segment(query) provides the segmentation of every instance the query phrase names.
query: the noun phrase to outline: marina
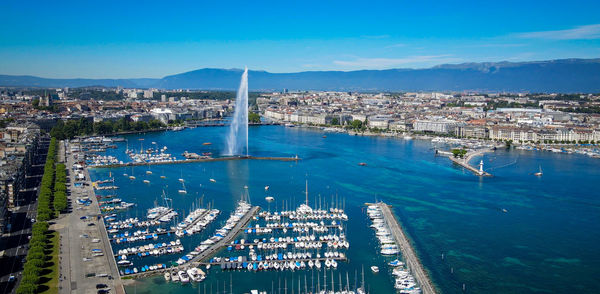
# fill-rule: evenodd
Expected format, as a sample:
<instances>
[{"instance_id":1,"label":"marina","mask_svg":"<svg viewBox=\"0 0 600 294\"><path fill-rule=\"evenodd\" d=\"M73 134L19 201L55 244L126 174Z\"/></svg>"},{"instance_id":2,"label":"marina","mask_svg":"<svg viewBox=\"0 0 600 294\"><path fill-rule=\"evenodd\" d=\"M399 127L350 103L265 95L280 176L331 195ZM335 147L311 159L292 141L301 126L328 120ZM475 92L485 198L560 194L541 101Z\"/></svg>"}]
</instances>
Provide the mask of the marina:
<instances>
[{"instance_id":1,"label":"marina","mask_svg":"<svg viewBox=\"0 0 600 294\"><path fill-rule=\"evenodd\" d=\"M365 194L354 184L357 178L364 179L364 185L379 191L385 191L381 198L397 207L408 227L408 234L417 239L415 251L426 256L421 262L427 267L434 282L442 284L441 289L447 288L461 290L464 283L473 292L483 293L479 282L465 278L465 274L456 263L457 257L446 252L453 249L451 243L445 242L443 265L449 264L444 273L440 273L438 262L431 262L430 251L418 238L424 238L428 243L432 239L418 224L421 217L436 223L432 213L444 216L453 214L448 212L466 210L470 214L477 213L467 207L436 203L438 198L431 198L426 190L419 189L426 203L435 203L436 206L415 204L412 196L401 193L395 201L394 192L371 180L379 175L384 177L390 185L402 190L388 175L382 175L376 172L389 167L390 176L403 169L402 165L389 162L373 156L365 156L343 152L339 156L332 159L337 165L346 167L342 173L337 172L317 171L306 164L310 161L310 165L317 164L318 169L327 169L328 164L315 153L291 150L272 154L286 158L286 154L298 154L307 162L289 163L274 161L233 160L201 162L193 163L183 168L167 164L159 166L151 165L152 174L147 174L148 166L135 167L135 171L128 167L119 167L114 169L98 168L90 168L93 172L92 179L110 179L110 172L120 175L126 173L126 177L116 177L114 185L119 186L119 190L96 191L102 201L117 198L139 205L116 214L115 221L120 221L138 217L137 222L122 225L117 233L132 232L148 227L150 232L156 232L155 228L167 225L167 229L179 223L189 211L192 202L197 201L204 195L206 203L214 203L214 207L219 208L224 216L216 218L215 225L198 234L180 238L184 250L175 254L157 252L140 258L137 254L127 254L129 263L123 261L120 268L123 272L123 276L130 276L136 280L138 290L153 293L175 289L184 293L192 293L200 286L192 286L200 282L194 282L187 270L199 268L205 275L201 283L209 287L232 276L237 282L233 285L235 293L249 290L253 280L266 282L262 290L269 290L269 282L274 279L277 288L277 275L281 275L282 288L287 279L288 287L299 280L289 275L307 275L310 283L310 271L317 271L315 262L317 242L321 244L320 250L321 258L325 258L324 252L334 252L343 253L345 260L336 260L337 268L330 267L327 271L328 279L331 271L341 273L342 278L347 271L351 277L364 266L367 288L371 287L370 293L389 293L394 291L396 277L408 278L401 270L394 271L395 267L389 264L395 257L404 263L401 267L406 270L408 262L399 257L401 253L383 256L381 249L373 250L373 245L369 245L360 239L365 237L352 238L354 234L365 235L353 220L361 217L354 212L343 209L350 221L346 225L340 215L330 219L307 219L300 221L301 214L289 214L289 217L280 212L296 210L287 208L299 202L299 191L303 191L307 170L310 172L308 178L315 182L314 188L315 198L328 198L338 192L343 195ZM232 209L227 203L234 203L246 184L254 196L253 203L262 207L239 232L237 237L222 243L203 259L191 263L196 247L211 245L201 243L212 238ZM147 209L152 208L152 197L148 198L147 194L154 194L164 188L173 200L175 211L179 212L179 218L172 224L154 223L145 218ZM440 167L447 167L447 159L440 157L431 157L431 150L428 143L413 139L408 143L395 143L390 139L381 144L412 150L422 150L426 155L420 158L435 173L449 173L462 179L466 174L455 168L450 168L441 172ZM292 272L288 259L288 270L274 270L276 260L266 261L265 257L271 254L266 251L295 252L297 259L299 253L311 252L311 257L303 260L305 265L298 268L294 259ZM187 149L201 154L208 151L218 155L218 138L203 135L195 147L186 146L179 149L174 145L171 154L181 154ZM535 163L523 167L528 178L539 181L544 181L553 177L556 168L547 162ZM512 154L503 149L481 157L493 173L506 176L510 169L492 169L516 160L503 159ZM340 222L346 241L351 244L348 249L335 249L327 246L327 242L317 241L317 236L333 234L338 235ZM171 237L167 234L159 235L158 239L119 244L115 248L114 255L125 248L142 246L148 244L169 244L178 237L171 231ZM167 272L178 277L181 270L185 270L190 282L184 284L172 281L163 286L155 284L156 279L164 280L163 275ZM520 209L505 202L496 211L505 216L505 222ZM241 257L251 264L253 255L261 255L261 261L255 261L257 270L235 264L230 260ZM314 138L322 140L321 135L317 132L300 128L287 128L284 132L315 133ZM285 167L291 174L281 182L272 180ZM443 187L427 182L420 185L437 187L444 199L457 199L446 194ZM344 186L325 181L324 177L344 179ZM408 160L409 167L421 174L428 172L423 168L416 166ZM372 196L357 196L352 206L356 206L356 201L360 199L362 203L372 200ZM335 142L341 139L335 134L328 134L327 142ZM534 172L538 172L540 164L543 169L543 177L531 176ZM416 182L410 174L403 174L403 178L410 183ZM246 168L254 175L248 181L243 175ZM315 234L315 241L307 240L301 234ZM529 161L517 150L513 155L521 154L520 165ZM122 147L108 150L111 154L122 153ZM198 130L183 130L176 135L185 137L186 132L194 132ZM326 269L325 260L320 260L321 274ZM126 282L127 292L134 291L133 284ZM353 140L363 141L380 139L361 137ZM418 283L416 275L408 271L415 279L416 284L424 291L422 285ZM368 262L357 257L364 254L370 257ZM486 182L485 186L498 194L495 188ZM184 184L188 194L178 193ZM456 280L455 284L449 285L447 276ZM135 175L137 179L133 181L128 179L128 175ZM368 163L366 166L357 166L358 161ZM151 182L142 186L142 179L147 179ZM377 273L370 269L371 265L379 268ZM256 152L252 152L266 157L267 152ZM318 201L315 200L313 209L318 210ZM151 136L167 136L167 134L156 133ZM459 197L461 203L472 201ZM419 212L411 211L412 207L419 207ZM249 245L253 246L254 254L250 254ZM157 137L145 139L160 142ZM212 148L202 142L213 142ZM331 201L327 201L330 205L336 202L333 196ZM181 258L185 262L180 265L176 262ZM312 223L309 225L297 225L293 223ZM241 239L245 240L243 249L240 243ZM436 228L445 228L437 222ZM428 147L415 147L410 145L423 145ZM433 257L441 258L434 251ZM201 130L211 132L210 127ZM461 190L457 186L450 191ZM109 219L113 213L106 212ZM220 261L211 260L213 258L221 258ZM312 259L312 270L308 263ZM273 263L273 268L269 267L269 262ZM336 280L336 290L340 286ZM359 221L358 226L365 227ZM313 179L317 174L320 179ZM374 231L368 230L370 236ZM263 262L267 262L267 270ZM177 181L180 177L184 182ZM221 264L226 268L222 271ZM322 210L330 211L328 207ZM395 156L391 153L386 156ZM218 199L225 196L223 200Z\"/></svg>"}]
</instances>

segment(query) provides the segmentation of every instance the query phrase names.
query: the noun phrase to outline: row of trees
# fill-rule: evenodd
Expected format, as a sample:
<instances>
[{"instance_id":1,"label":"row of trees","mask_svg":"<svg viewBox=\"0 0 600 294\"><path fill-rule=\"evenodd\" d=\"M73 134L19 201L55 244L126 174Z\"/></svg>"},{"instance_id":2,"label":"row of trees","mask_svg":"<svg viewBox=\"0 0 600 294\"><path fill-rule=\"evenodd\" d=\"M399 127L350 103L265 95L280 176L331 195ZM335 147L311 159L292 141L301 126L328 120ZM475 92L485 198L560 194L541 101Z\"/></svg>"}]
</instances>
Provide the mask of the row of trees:
<instances>
[{"instance_id":1,"label":"row of trees","mask_svg":"<svg viewBox=\"0 0 600 294\"><path fill-rule=\"evenodd\" d=\"M66 181L66 166L61 163L56 165L56 169L54 187L54 198L53 205L56 212L64 212L67 208L68 204L67 200Z\"/></svg>"},{"instance_id":2,"label":"row of trees","mask_svg":"<svg viewBox=\"0 0 600 294\"><path fill-rule=\"evenodd\" d=\"M49 224L46 222L54 217L54 211L53 198L55 203L53 189L56 189L55 175L60 176L66 183L66 171L64 167L62 172L56 172L55 168L57 140L52 137L49 147L44 168L44 172L41 183L38 201L37 214L37 222L33 224L31 238L29 244L29 248L23 270L22 279L16 291L19 294L30 294L37 293L40 285L40 278L48 260L51 256L47 255L45 251L49 243L48 232ZM66 185L64 188L66 202Z\"/></svg>"},{"instance_id":3,"label":"row of trees","mask_svg":"<svg viewBox=\"0 0 600 294\"><path fill-rule=\"evenodd\" d=\"M32 227L32 233L28 252L22 275L22 279L16 292L19 294L31 294L38 292L41 274L49 257L45 252L49 240L48 235L48 229L49 225L46 221L34 223Z\"/></svg>"},{"instance_id":4,"label":"row of trees","mask_svg":"<svg viewBox=\"0 0 600 294\"><path fill-rule=\"evenodd\" d=\"M57 144L55 138L52 138L49 147L40 188L39 196L38 200L37 219L40 221L48 221L54 217L53 203L53 193L55 173L55 168L54 164L56 159L56 150Z\"/></svg>"},{"instance_id":5,"label":"row of trees","mask_svg":"<svg viewBox=\"0 0 600 294\"><path fill-rule=\"evenodd\" d=\"M121 132L136 131L141 131L166 127L163 123L158 120L152 120L148 122L141 121L135 122L127 118L122 118L116 121L108 121L94 122L84 118L77 120L70 120L65 123L60 119L50 132L51 136L60 140L71 139L76 136L97 135L103 135Z\"/></svg>"}]
</instances>

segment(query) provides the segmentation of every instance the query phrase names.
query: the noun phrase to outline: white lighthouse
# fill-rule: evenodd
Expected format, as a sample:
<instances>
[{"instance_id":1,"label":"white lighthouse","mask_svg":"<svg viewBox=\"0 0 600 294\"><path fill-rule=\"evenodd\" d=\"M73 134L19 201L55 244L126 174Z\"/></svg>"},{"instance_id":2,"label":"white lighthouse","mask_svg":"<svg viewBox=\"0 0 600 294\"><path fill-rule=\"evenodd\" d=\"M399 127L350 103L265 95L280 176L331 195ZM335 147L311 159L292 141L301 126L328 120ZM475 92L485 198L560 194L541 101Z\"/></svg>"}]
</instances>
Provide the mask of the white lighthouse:
<instances>
[{"instance_id":1,"label":"white lighthouse","mask_svg":"<svg viewBox=\"0 0 600 294\"><path fill-rule=\"evenodd\" d=\"M481 160L479 164L479 174L480 176L484 174L483 167L483 160Z\"/></svg>"}]
</instances>

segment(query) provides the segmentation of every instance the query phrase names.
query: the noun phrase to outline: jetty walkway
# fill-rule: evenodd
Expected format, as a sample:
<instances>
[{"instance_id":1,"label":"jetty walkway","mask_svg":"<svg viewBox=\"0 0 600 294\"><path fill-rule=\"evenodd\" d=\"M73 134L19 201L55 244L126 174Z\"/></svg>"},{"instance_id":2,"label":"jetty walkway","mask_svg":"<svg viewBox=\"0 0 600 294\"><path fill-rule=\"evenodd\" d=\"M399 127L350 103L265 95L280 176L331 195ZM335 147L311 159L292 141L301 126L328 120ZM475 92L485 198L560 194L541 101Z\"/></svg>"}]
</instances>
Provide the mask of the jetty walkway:
<instances>
[{"instance_id":1,"label":"jetty walkway","mask_svg":"<svg viewBox=\"0 0 600 294\"><path fill-rule=\"evenodd\" d=\"M202 261L211 256L215 254L223 248L225 244L229 244L244 228L251 221L254 216L261 208L257 206L254 206L244 215L232 230L231 229L224 238L213 244L207 249L192 258L188 263L174 267L172 267L146 272L139 272L136 274L126 275L134 279L163 273L166 271L177 271L188 268L193 267L197 267L202 264Z\"/></svg>"},{"instance_id":2,"label":"jetty walkway","mask_svg":"<svg viewBox=\"0 0 600 294\"><path fill-rule=\"evenodd\" d=\"M399 223L391 211L388 205L382 202L377 203L383 214L385 220L396 242L399 246L405 261L409 270L412 272L420 286L423 294L433 294L437 292L431 280L417 256L411 244Z\"/></svg>"},{"instance_id":3,"label":"jetty walkway","mask_svg":"<svg viewBox=\"0 0 600 294\"><path fill-rule=\"evenodd\" d=\"M490 177L493 175L485 171L481 171L473 166L469 164L470 160L474 157L482 155L483 153L492 151L493 150L489 150L485 149L487 150L480 150L473 152L469 154L463 159L456 158L452 156L448 156L449 159L453 162L463 167L472 172L476 175L486 177Z\"/></svg>"},{"instance_id":4,"label":"jetty walkway","mask_svg":"<svg viewBox=\"0 0 600 294\"><path fill-rule=\"evenodd\" d=\"M227 161L236 160L261 160L284 161L298 161L302 159L295 157L268 157L246 156L231 156L229 157L206 158L192 159L187 159L170 161L150 162L136 162L120 163L100 165L88 166L91 168L114 168L134 166L162 165L169 164L180 164L187 163L208 162Z\"/></svg>"}]
</instances>

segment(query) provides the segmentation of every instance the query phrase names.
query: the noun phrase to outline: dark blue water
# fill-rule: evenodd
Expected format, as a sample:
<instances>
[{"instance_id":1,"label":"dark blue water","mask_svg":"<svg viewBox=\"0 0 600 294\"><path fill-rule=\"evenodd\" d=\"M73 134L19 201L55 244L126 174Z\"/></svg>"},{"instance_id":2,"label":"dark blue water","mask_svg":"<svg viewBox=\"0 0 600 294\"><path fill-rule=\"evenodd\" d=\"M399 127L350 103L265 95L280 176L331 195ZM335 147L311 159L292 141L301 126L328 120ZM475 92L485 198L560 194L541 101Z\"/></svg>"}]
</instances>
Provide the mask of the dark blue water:
<instances>
[{"instance_id":1,"label":"dark blue water","mask_svg":"<svg viewBox=\"0 0 600 294\"><path fill-rule=\"evenodd\" d=\"M600 194L597 189L600 178L600 160L581 156L513 150L500 150L483 157L485 166L495 177L480 179L454 165L446 158L434 156L431 143L427 141L351 136L344 134L326 134L313 130L271 126L250 128L250 155L300 156L301 162L259 161L235 161L152 166L153 175L145 175L146 167L112 169L117 181L119 198L138 203L138 209L128 212L128 216L145 216L145 210L153 205L163 189L174 199L174 207L181 212L189 211L193 203L210 203L225 213L203 234L182 239L187 251L219 228L247 184L253 203L267 209L281 208L284 201L293 206L304 200L305 178L309 181L310 202L320 198L331 203L336 194L344 201L349 218L347 233L350 242L349 263L342 264L334 274L337 288L339 272L350 277L350 286L363 266L379 265L382 270L378 275L365 270L365 280L372 293L393 293L393 282L384 265L386 260L378 255L377 242L362 209L364 202L382 200L390 204L406 229L435 284L445 293L552 293L565 292L600 293L597 279L600 275ZM316 272L272 273L224 272L213 270L203 285L182 285L164 282L162 276L142 280L126 289L131 293L194 293L205 291L228 290L233 280L233 292L238 293L252 289L277 290L287 276L289 284L307 281L316 280ZM178 156L184 151L222 153L226 128L198 128L190 130L127 136L130 148L139 148L141 138L146 149L153 142L168 146L170 152ZM141 263L167 262L182 255L169 255L154 259L142 259ZM185 178L188 195L177 194L180 176ZM270 185L269 194L277 200L269 206L264 199L266 185ZM92 172L94 179L105 178L109 171L98 169ZM124 158L125 142L117 149L108 152ZM543 177L532 176L541 164L544 171ZM130 181L122 173L134 174L138 179ZM368 166L358 166L357 162L366 162ZM149 179L151 184L143 184L142 179ZM213 142L205 147L202 142Z\"/></svg>"}]
</instances>

